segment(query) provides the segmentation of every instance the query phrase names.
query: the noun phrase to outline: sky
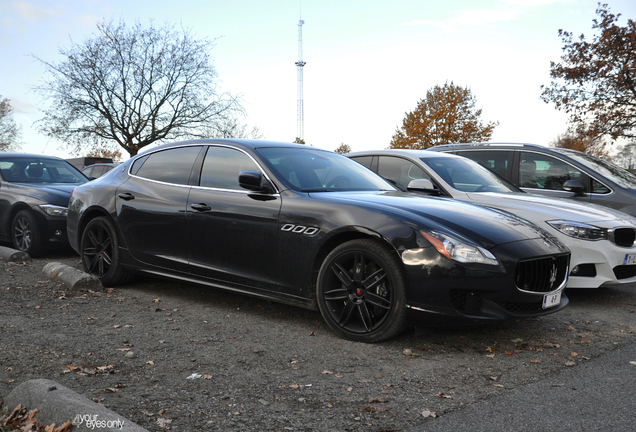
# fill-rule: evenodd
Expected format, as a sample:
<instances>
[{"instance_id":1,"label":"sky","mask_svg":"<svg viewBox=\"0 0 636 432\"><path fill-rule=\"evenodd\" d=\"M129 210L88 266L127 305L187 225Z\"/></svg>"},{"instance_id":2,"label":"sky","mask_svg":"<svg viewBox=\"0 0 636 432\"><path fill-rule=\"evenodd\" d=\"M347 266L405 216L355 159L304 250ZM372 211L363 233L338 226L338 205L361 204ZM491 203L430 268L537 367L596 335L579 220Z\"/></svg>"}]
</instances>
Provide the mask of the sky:
<instances>
[{"instance_id":1,"label":"sky","mask_svg":"<svg viewBox=\"0 0 636 432\"><path fill-rule=\"evenodd\" d=\"M557 33L560 28L593 39L592 21L596 16L597 0L393 0L389 1L335 0L180 0L0 0L0 96L12 100L15 121L22 127L22 151L64 157L74 157L62 144L39 133L34 125L49 102L33 89L45 78L45 68L35 57L54 63L62 61L59 50L97 34L97 23L108 20L159 26L169 23L190 29L197 38L216 41L211 56L223 90L242 95L247 125L257 127L266 139L292 142L297 135L297 93L298 21L302 17L303 60L304 140L315 147L334 150L343 142L356 151L387 148L406 113L412 111L430 88L450 83L470 89L485 122L498 121L491 142L520 142L547 145L567 129L567 116L540 100L541 85L550 85L550 61L559 62L563 44ZM636 19L636 2L632 0L606 0L612 13L623 15L618 24L624 26L627 18Z\"/></svg>"}]
</instances>

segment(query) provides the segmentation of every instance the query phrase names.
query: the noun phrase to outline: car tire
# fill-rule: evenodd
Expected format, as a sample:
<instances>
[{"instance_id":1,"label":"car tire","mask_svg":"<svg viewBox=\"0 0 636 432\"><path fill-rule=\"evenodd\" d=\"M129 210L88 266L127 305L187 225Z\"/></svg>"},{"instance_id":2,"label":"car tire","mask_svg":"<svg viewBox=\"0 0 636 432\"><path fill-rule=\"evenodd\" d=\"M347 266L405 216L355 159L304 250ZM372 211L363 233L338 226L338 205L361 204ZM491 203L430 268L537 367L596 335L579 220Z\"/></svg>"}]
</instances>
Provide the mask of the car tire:
<instances>
[{"instance_id":1,"label":"car tire","mask_svg":"<svg viewBox=\"0 0 636 432\"><path fill-rule=\"evenodd\" d=\"M12 243L15 249L28 253L32 257L36 257L41 256L44 252L43 241L42 241L40 229L32 212L28 210L20 210L15 216L12 223L11 233Z\"/></svg>"},{"instance_id":2,"label":"car tire","mask_svg":"<svg viewBox=\"0 0 636 432\"><path fill-rule=\"evenodd\" d=\"M132 279L132 275L123 269L121 263L121 253L119 247L119 242L114 224L106 217L97 217L88 223L82 234L81 243L81 257L84 270L88 273L98 278L104 287L114 286L124 284L128 282Z\"/></svg>"},{"instance_id":3,"label":"car tire","mask_svg":"<svg viewBox=\"0 0 636 432\"><path fill-rule=\"evenodd\" d=\"M347 339L363 342L377 342L391 338L402 332L406 325L405 294L405 280L399 261L389 249L378 241L370 239L359 239L343 243L330 252L323 262L318 274L316 290L317 302L322 316L333 331Z\"/></svg>"}]
</instances>

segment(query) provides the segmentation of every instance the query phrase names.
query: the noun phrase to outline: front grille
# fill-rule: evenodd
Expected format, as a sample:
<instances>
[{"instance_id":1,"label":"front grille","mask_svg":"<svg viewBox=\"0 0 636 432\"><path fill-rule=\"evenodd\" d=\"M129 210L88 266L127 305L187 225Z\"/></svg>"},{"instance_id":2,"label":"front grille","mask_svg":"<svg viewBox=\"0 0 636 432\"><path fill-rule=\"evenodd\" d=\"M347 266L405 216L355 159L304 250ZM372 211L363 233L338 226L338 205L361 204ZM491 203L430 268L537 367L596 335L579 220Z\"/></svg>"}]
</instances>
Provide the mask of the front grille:
<instances>
[{"instance_id":1,"label":"front grille","mask_svg":"<svg viewBox=\"0 0 636 432\"><path fill-rule=\"evenodd\" d=\"M483 293L469 290L451 290L449 294L454 308L463 313L471 313L480 312L483 307Z\"/></svg>"},{"instance_id":2,"label":"front grille","mask_svg":"<svg viewBox=\"0 0 636 432\"><path fill-rule=\"evenodd\" d=\"M528 313L526 314L541 312L543 309L542 302L526 303L502 302L496 302L500 307L509 312L515 314L521 314Z\"/></svg>"},{"instance_id":3,"label":"front grille","mask_svg":"<svg viewBox=\"0 0 636 432\"><path fill-rule=\"evenodd\" d=\"M550 292L556 290L565 281L568 271L569 259L569 255L563 255L559 256L538 259L518 262L515 272L515 281L516 285L520 290L534 292Z\"/></svg>"},{"instance_id":4,"label":"front grille","mask_svg":"<svg viewBox=\"0 0 636 432\"><path fill-rule=\"evenodd\" d=\"M617 279L621 280L622 279L630 278L636 276L636 265L620 265L613 268L613 271Z\"/></svg>"},{"instance_id":5,"label":"front grille","mask_svg":"<svg viewBox=\"0 0 636 432\"><path fill-rule=\"evenodd\" d=\"M617 245L623 247L632 247L636 239L636 230L629 228L618 228L613 231L613 242Z\"/></svg>"}]
</instances>

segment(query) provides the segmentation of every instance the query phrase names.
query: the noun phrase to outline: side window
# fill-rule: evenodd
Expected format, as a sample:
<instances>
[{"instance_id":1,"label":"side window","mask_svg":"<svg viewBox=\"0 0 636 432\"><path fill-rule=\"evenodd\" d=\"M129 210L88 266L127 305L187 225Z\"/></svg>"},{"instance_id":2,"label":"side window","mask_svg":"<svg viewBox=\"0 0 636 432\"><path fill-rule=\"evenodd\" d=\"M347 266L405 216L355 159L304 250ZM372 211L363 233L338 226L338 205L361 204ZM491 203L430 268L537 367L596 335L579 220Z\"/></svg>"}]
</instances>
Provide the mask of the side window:
<instances>
[{"instance_id":1,"label":"side window","mask_svg":"<svg viewBox=\"0 0 636 432\"><path fill-rule=\"evenodd\" d=\"M236 190L246 190L239 186L238 179L240 171L261 171L255 163L248 155L238 150L225 147L210 147L206 154L201 173L200 186L205 187Z\"/></svg>"},{"instance_id":2,"label":"side window","mask_svg":"<svg viewBox=\"0 0 636 432\"><path fill-rule=\"evenodd\" d=\"M413 163L407 160L398 157L384 156L380 156L378 164L378 174L386 179L391 180L401 190L406 191L410 181L417 179L431 179L423 170Z\"/></svg>"},{"instance_id":3,"label":"side window","mask_svg":"<svg viewBox=\"0 0 636 432\"><path fill-rule=\"evenodd\" d=\"M83 171L82 171L85 176L89 177L93 176L93 172L95 168L96 167L93 167L86 169Z\"/></svg>"},{"instance_id":4,"label":"side window","mask_svg":"<svg viewBox=\"0 0 636 432\"><path fill-rule=\"evenodd\" d=\"M187 185L196 159L201 149L200 145L191 147L184 147L165 150L150 154L144 161L138 160L134 164L142 163L136 172L136 175L147 179L169 183Z\"/></svg>"},{"instance_id":5,"label":"side window","mask_svg":"<svg viewBox=\"0 0 636 432\"><path fill-rule=\"evenodd\" d=\"M508 151L483 151L473 150L471 151L458 151L457 154L473 160L504 178L506 177L510 152Z\"/></svg>"},{"instance_id":6,"label":"side window","mask_svg":"<svg viewBox=\"0 0 636 432\"><path fill-rule=\"evenodd\" d=\"M520 176L519 186L523 187L556 190L562 190L564 183L568 180L577 180L582 181L581 171L577 168L570 165L560 160L550 156L537 153L523 152L520 156L519 176Z\"/></svg>"},{"instance_id":7,"label":"side window","mask_svg":"<svg viewBox=\"0 0 636 432\"><path fill-rule=\"evenodd\" d=\"M361 156L357 157L353 157L352 159L356 162L366 167L367 168L371 169L372 159L373 161L373 156Z\"/></svg>"},{"instance_id":8,"label":"side window","mask_svg":"<svg viewBox=\"0 0 636 432\"><path fill-rule=\"evenodd\" d=\"M609 188L599 181L593 178L592 179L592 193L603 194L607 194L611 192L610 188Z\"/></svg>"}]
</instances>

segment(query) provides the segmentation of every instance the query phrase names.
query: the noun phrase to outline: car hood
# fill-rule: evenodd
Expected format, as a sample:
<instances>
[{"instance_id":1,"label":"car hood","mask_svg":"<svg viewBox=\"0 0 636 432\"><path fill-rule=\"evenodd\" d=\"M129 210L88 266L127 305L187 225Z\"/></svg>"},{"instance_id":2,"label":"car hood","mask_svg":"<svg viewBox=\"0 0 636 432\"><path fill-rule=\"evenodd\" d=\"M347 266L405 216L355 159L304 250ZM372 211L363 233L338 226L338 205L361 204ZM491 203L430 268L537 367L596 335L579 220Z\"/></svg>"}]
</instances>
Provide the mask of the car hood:
<instances>
[{"instance_id":1,"label":"car hood","mask_svg":"<svg viewBox=\"0 0 636 432\"><path fill-rule=\"evenodd\" d=\"M546 231L533 224L507 213L498 211L456 200L436 197L426 197L418 194L398 192L329 192L327 193L311 193L312 198L361 207L380 209L410 219L415 223L422 223L421 229L437 229L444 227L475 241L488 249L502 244L531 239L540 239L548 242L553 252L562 251L568 251L566 247L558 240Z\"/></svg>"},{"instance_id":2,"label":"car hood","mask_svg":"<svg viewBox=\"0 0 636 432\"><path fill-rule=\"evenodd\" d=\"M51 204L67 207L72 192L79 184L41 184L35 186L31 183L11 183L9 188L14 190L22 194L27 195L33 198L41 200Z\"/></svg>"},{"instance_id":3,"label":"car hood","mask_svg":"<svg viewBox=\"0 0 636 432\"><path fill-rule=\"evenodd\" d=\"M468 193L467 195L471 202L507 211L536 223L554 220L567 220L591 224L607 228L631 226L636 226L636 218L625 213L610 208L589 203L580 203L570 199L550 198L524 193Z\"/></svg>"}]
</instances>

